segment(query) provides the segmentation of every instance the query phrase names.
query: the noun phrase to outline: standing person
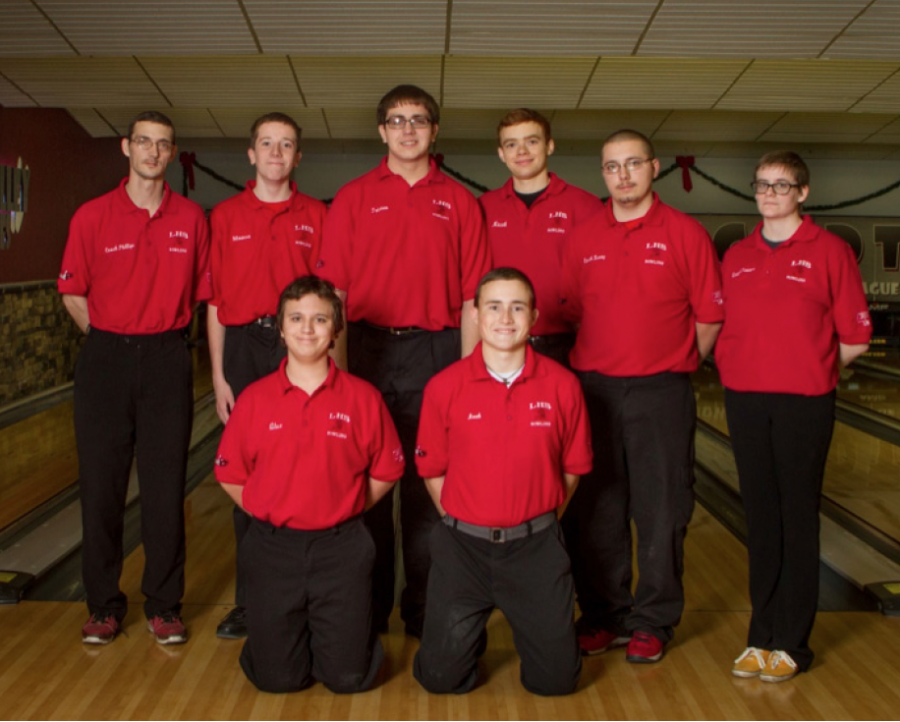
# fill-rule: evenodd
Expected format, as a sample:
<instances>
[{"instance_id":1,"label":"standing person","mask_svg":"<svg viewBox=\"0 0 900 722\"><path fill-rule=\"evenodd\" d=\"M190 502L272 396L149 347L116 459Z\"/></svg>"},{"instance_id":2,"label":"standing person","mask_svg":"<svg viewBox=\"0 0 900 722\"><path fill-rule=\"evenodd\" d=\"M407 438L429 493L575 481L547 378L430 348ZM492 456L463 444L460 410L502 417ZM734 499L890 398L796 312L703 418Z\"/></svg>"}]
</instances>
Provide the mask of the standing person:
<instances>
[{"instance_id":1,"label":"standing person","mask_svg":"<svg viewBox=\"0 0 900 722\"><path fill-rule=\"evenodd\" d=\"M439 109L432 95L413 85L399 85L382 98L377 109L378 130L389 152L378 167L340 189L328 213L319 273L334 283L345 300L349 324L346 345L336 351L336 360L380 389L397 427L407 459L413 456L423 388L433 375L473 349L478 335L470 311L478 280L491 267L480 208L471 193L441 172L428 152L439 130ZM438 516L411 463L400 485L400 516L406 585L401 598L401 614L407 634L421 637L429 561L427 537ZM366 515L378 549L374 579L374 610L377 630L386 631L394 597L394 541L392 500L388 497Z\"/></svg>"},{"instance_id":2,"label":"standing person","mask_svg":"<svg viewBox=\"0 0 900 722\"><path fill-rule=\"evenodd\" d=\"M510 624L521 659L521 680L526 689L536 694L553 695L572 693L580 676L581 660L574 627L573 586L569 560L556 519L572 496L580 475L590 471L592 454L585 402L577 378L560 365L528 348L528 336L538 318L532 282L518 269L498 268L488 273L478 286L473 312L482 340L471 355L437 375L426 388L415 460L442 520L431 533L432 567L429 578L424 635L414 663L414 674L426 690L436 693L464 693L472 689L477 679L477 657L486 622L495 606L501 608Z\"/></svg>"},{"instance_id":3,"label":"standing person","mask_svg":"<svg viewBox=\"0 0 900 722\"><path fill-rule=\"evenodd\" d=\"M826 460L834 424L835 391L840 369L867 350L872 329L857 262L849 245L800 213L809 193L809 171L803 160L793 152L779 151L765 154L757 164L752 185L762 220L751 235L728 249L722 265L725 321L715 354L725 392L726 412L747 521L752 613L746 650L737 659L732 673L739 677L758 677L767 682L782 682L809 668L814 657L808 642L817 610L819 571L819 505Z\"/></svg>"},{"instance_id":4,"label":"standing person","mask_svg":"<svg viewBox=\"0 0 900 722\"><path fill-rule=\"evenodd\" d=\"M239 661L248 678L261 690L272 692L298 691L319 680L336 693L362 692L371 686L385 655L379 639L372 633L371 576L376 551L361 514L389 492L405 467L399 438L382 399L371 385L336 368L327 355L343 327L342 304L331 284L314 276L304 276L287 286L277 306L277 325L288 354L276 372L249 386L239 399L224 432L216 461L216 477L228 494L252 519L238 554L247 579L247 617L249 633Z\"/></svg>"},{"instance_id":5,"label":"standing person","mask_svg":"<svg viewBox=\"0 0 900 722\"><path fill-rule=\"evenodd\" d=\"M142 543L146 559L142 583L149 628L160 644L185 643L188 634L180 616L185 560L184 497L193 400L192 363L185 336L195 303L210 297L208 227L200 206L171 191L164 179L166 167L176 153L174 126L164 114L149 110L135 117L120 145L129 162L129 174L117 189L82 206L72 219L58 284L66 309L87 337L75 368L75 429L79 461L83 538L83 577L90 617L81 632L85 644L109 644L118 634L127 610L127 599L119 587L123 558L122 539L126 494L135 445L140 493Z\"/></svg>"},{"instance_id":6,"label":"standing person","mask_svg":"<svg viewBox=\"0 0 900 722\"><path fill-rule=\"evenodd\" d=\"M566 312L580 324L570 363L581 378L590 414L595 457L594 472L584 479L564 521L582 617L579 621L579 642L585 655L628 644L627 660L645 664L660 660L683 611L683 542L693 509L693 440L696 417L694 397L689 375L712 348L722 319L719 267L713 244L700 223L661 202L651 186L660 168L649 139L637 132L625 129L610 136L603 145L602 169L610 197L605 210L577 229L565 255L563 289ZM637 531L638 584L632 595L632 519Z\"/></svg>"},{"instance_id":7,"label":"standing person","mask_svg":"<svg viewBox=\"0 0 900 722\"><path fill-rule=\"evenodd\" d=\"M319 253L326 209L323 203L299 192L291 177L301 158L299 143L301 130L292 117L274 111L260 117L252 124L248 157L257 174L243 192L217 205L211 216L213 296L208 306L207 329L217 413L223 424L227 423L236 399L250 383L276 370L285 353L275 320L279 294L294 279L310 273ZM235 596L236 605L217 626L217 637L235 639L246 636L245 576L238 567ZM238 547L250 523L247 516L236 504L233 515L236 543Z\"/></svg>"},{"instance_id":8,"label":"standing person","mask_svg":"<svg viewBox=\"0 0 900 722\"><path fill-rule=\"evenodd\" d=\"M575 340L575 328L565 317L558 302L560 295L562 251L575 226L603 208L602 202L595 196L567 183L548 170L548 159L555 149L549 121L539 112L524 107L508 111L498 125L498 155L512 176L501 188L483 194L479 199L485 214L487 236L495 266L520 268L535 284L540 315L528 340L536 350L565 365Z\"/></svg>"}]
</instances>

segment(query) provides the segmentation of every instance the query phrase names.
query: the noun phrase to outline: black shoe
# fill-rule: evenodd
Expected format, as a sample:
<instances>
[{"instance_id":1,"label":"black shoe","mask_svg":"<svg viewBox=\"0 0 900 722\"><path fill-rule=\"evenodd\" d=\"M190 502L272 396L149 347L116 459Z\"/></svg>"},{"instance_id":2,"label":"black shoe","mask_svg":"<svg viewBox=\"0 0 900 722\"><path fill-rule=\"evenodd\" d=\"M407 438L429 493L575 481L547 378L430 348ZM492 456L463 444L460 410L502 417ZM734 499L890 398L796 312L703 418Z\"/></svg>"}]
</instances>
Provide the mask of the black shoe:
<instances>
[{"instance_id":1,"label":"black shoe","mask_svg":"<svg viewBox=\"0 0 900 722\"><path fill-rule=\"evenodd\" d=\"M246 615L246 607L237 606L226 615L217 626L216 634L218 638L227 639L241 639L246 638L248 633Z\"/></svg>"}]
</instances>

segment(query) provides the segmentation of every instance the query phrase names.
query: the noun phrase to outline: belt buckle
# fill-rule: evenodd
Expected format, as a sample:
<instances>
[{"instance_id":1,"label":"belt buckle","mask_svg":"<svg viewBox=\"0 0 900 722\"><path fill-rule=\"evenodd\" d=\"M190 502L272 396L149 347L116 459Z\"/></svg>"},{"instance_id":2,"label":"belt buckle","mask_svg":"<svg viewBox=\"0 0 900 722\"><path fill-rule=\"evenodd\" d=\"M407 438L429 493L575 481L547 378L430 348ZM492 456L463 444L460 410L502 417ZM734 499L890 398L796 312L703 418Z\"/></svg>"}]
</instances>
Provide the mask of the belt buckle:
<instances>
[{"instance_id":1,"label":"belt buckle","mask_svg":"<svg viewBox=\"0 0 900 722\"><path fill-rule=\"evenodd\" d=\"M490 536L489 538L490 542L495 544L504 543L507 541L507 529L503 528L490 528Z\"/></svg>"},{"instance_id":2,"label":"belt buckle","mask_svg":"<svg viewBox=\"0 0 900 722\"><path fill-rule=\"evenodd\" d=\"M256 322L261 328L271 329L275 327L277 319L273 316L265 316L257 319Z\"/></svg>"}]
</instances>

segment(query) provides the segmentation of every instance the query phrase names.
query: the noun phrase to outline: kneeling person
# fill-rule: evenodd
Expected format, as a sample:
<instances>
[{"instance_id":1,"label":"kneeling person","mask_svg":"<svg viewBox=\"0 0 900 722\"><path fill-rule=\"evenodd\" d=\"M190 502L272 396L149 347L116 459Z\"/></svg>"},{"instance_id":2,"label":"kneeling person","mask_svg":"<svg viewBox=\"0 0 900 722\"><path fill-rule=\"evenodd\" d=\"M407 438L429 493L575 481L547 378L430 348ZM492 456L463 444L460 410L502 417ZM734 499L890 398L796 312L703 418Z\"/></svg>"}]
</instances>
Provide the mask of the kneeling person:
<instances>
[{"instance_id":1,"label":"kneeling person","mask_svg":"<svg viewBox=\"0 0 900 722\"><path fill-rule=\"evenodd\" d=\"M532 284L522 272L502 267L489 272L478 285L473 312L482 340L473 353L436 376L426 387L416 453L417 466L443 519L431 534L432 567L429 573L424 633L413 674L426 690L437 693L465 693L476 685L478 644L493 607L500 607L510 624L521 660L521 681L527 690L542 695L566 694L575 690L582 666L573 621L573 585L569 560L556 519L570 499L580 475L590 471L592 459L589 426L582 392L576 377L551 359L536 353L528 346L528 335L538 317Z\"/></svg>"},{"instance_id":2,"label":"kneeling person","mask_svg":"<svg viewBox=\"0 0 900 722\"><path fill-rule=\"evenodd\" d=\"M262 691L281 692L300 690L319 680L336 693L360 692L370 687L385 655L371 625L371 579L375 550L361 513L383 497L402 474L404 465L400 442L383 400L372 385L337 369L327 355L342 328L342 307L333 285L314 276L304 276L286 288L279 299L277 322L288 353L278 370L248 387L236 404L224 432L216 462L216 476L233 500L253 518L239 550L239 563L248 573L248 636L239 661L248 678Z\"/></svg>"}]
</instances>

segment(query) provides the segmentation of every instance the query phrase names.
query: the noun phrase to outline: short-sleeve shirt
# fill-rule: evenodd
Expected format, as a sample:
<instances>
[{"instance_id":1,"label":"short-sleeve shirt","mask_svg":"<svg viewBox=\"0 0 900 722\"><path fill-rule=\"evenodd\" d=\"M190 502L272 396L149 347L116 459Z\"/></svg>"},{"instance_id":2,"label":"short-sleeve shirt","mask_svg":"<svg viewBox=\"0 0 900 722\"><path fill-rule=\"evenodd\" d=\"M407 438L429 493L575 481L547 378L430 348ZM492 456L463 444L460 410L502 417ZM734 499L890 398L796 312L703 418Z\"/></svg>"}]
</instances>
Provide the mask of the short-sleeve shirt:
<instances>
[{"instance_id":1,"label":"short-sleeve shirt","mask_svg":"<svg viewBox=\"0 0 900 722\"><path fill-rule=\"evenodd\" d=\"M133 203L126 190L127 177L116 189L81 206L73 217L57 283L60 293L86 297L92 327L121 334L154 334L184 328L190 324L194 304L211 296L208 223L200 206L165 187L162 203L153 216Z\"/></svg>"},{"instance_id":2,"label":"short-sleeve shirt","mask_svg":"<svg viewBox=\"0 0 900 722\"><path fill-rule=\"evenodd\" d=\"M565 252L563 275L563 307L567 317L580 324L570 361L574 369L618 377L638 377L667 372L693 372L698 366L695 323L720 323L723 317L719 263L711 238L697 221L665 204L654 194L653 206L643 218L625 224L616 220L611 205L578 227Z\"/></svg>"},{"instance_id":3,"label":"short-sleeve shirt","mask_svg":"<svg viewBox=\"0 0 900 722\"><path fill-rule=\"evenodd\" d=\"M424 478L445 477L440 503L451 516L472 524L503 527L514 526L559 507L566 498L564 474L582 475L591 470L592 458L590 430L583 394L576 376L557 363L527 347L524 371L508 388L489 374L479 344L470 356L460 360L435 376L425 389L416 453L417 472Z\"/></svg>"},{"instance_id":4,"label":"short-sleeve shirt","mask_svg":"<svg viewBox=\"0 0 900 722\"><path fill-rule=\"evenodd\" d=\"M368 476L388 484L402 476L404 461L401 444L384 402L376 389L363 380L337 369L331 361L326 381L310 395L290 382L286 375L286 358L277 371L248 386L238 400L223 433L215 463L215 474L218 482L244 486L243 505L248 513L275 526L307 530L328 528L361 513L364 508Z\"/></svg>"},{"instance_id":5,"label":"short-sleeve shirt","mask_svg":"<svg viewBox=\"0 0 900 722\"><path fill-rule=\"evenodd\" d=\"M529 207L516 195L512 179L500 188L483 194L479 199L485 214L487 235L495 267L512 267L524 271L534 286L539 317L531 333L536 336L558 333L571 333L575 328L564 316L560 307L562 250L577 225L603 209L603 203L595 196L562 180L550 172L550 183L544 191Z\"/></svg>"},{"instance_id":6,"label":"short-sleeve shirt","mask_svg":"<svg viewBox=\"0 0 900 722\"><path fill-rule=\"evenodd\" d=\"M427 176L411 186L399 175L392 172L385 158L378 167L343 187L334 199L327 216L321 257L317 272L347 294L347 316L350 321L367 321L377 325L399 327L414 326L432 331L460 327L462 303L473 298L479 280L491 267L481 210L475 197L460 184L440 171L432 158Z\"/></svg>"},{"instance_id":7,"label":"short-sleeve shirt","mask_svg":"<svg viewBox=\"0 0 900 722\"><path fill-rule=\"evenodd\" d=\"M815 224L809 216L804 216L802 223L792 237L770 248L761 237L761 222L751 235L731 247L725 256L722 264L725 322L718 339L715 356L723 385L736 391L822 395L834 389L839 377L839 344L866 344L871 338L872 328L858 264L849 244Z\"/></svg>"},{"instance_id":8,"label":"short-sleeve shirt","mask_svg":"<svg viewBox=\"0 0 900 722\"><path fill-rule=\"evenodd\" d=\"M218 204L211 214L212 246L211 262L213 286L213 296L210 302L217 307L217 319L224 325L244 325L264 316L276 314L281 291L298 277L312 273L319 255L326 211L324 203L297 191L295 183L291 183L291 195L287 202L276 204L262 202L253 192L257 181L250 181L241 193Z\"/></svg>"}]
</instances>

